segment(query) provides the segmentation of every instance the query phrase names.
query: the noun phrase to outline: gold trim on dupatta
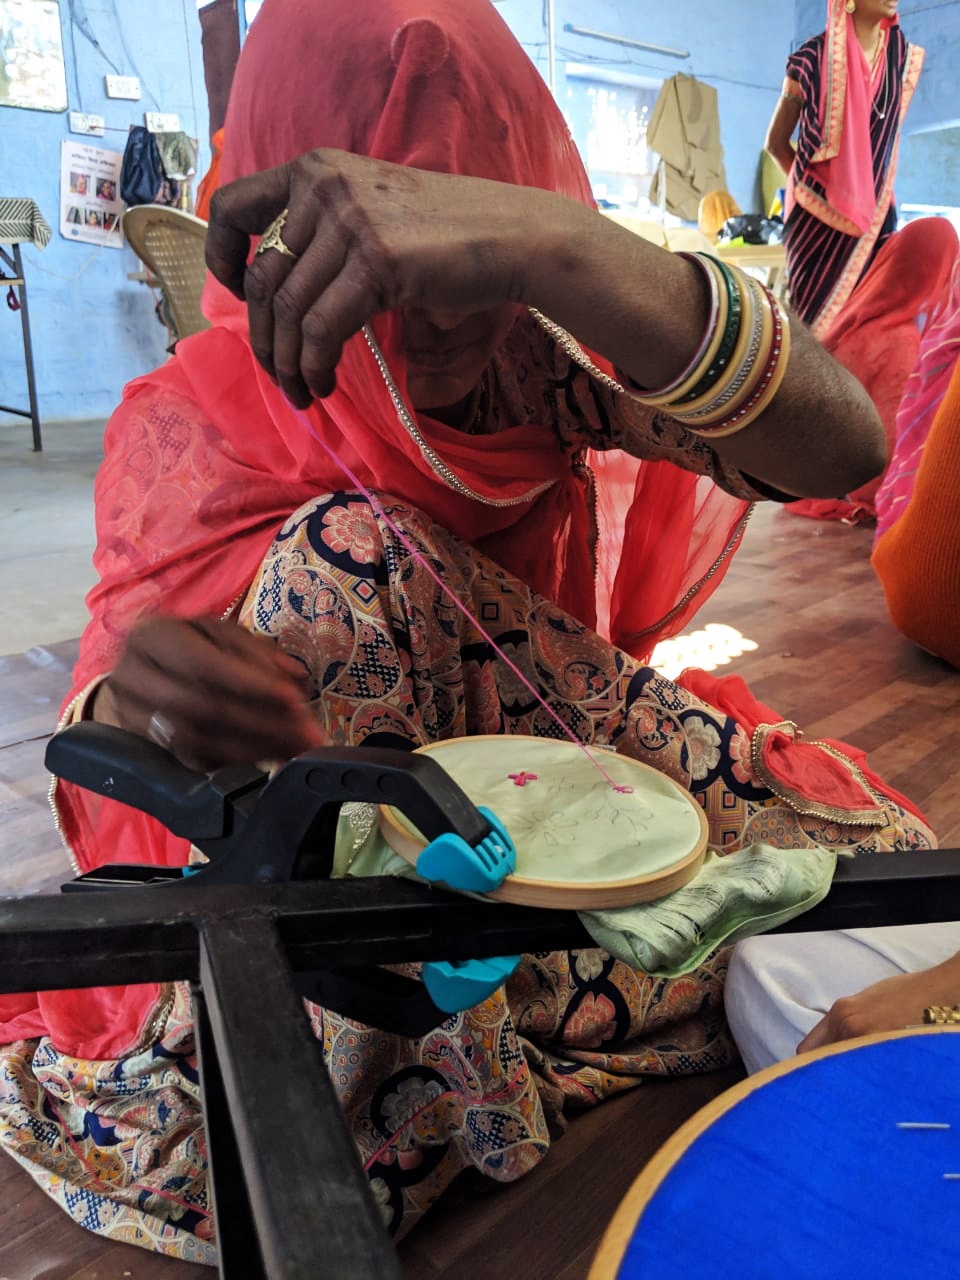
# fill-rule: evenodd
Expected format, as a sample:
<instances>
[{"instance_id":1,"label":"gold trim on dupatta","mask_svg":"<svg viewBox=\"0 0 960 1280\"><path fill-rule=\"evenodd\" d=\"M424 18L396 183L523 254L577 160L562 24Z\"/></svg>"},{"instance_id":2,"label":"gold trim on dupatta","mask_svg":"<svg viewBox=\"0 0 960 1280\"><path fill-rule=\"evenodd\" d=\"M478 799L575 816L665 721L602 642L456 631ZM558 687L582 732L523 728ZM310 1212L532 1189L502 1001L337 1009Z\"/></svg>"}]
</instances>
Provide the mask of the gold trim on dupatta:
<instances>
[{"instance_id":1,"label":"gold trim on dupatta","mask_svg":"<svg viewBox=\"0 0 960 1280\"><path fill-rule=\"evenodd\" d=\"M818 740L807 744L821 749L843 764L853 778L876 802L875 807L860 809L846 809L811 801L797 791L778 782L764 764L763 753L770 736L776 732L789 732L796 738L802 737L803 733L793 721L782 721L772 724L761 724L755 729L751 742L751 761L754 772L759 781L779 799L800 815L835 822L841 825L879 827L886 825L886 818L882 810L882 802L856 764L832 745Z\"/></svg>"}]
</instances>

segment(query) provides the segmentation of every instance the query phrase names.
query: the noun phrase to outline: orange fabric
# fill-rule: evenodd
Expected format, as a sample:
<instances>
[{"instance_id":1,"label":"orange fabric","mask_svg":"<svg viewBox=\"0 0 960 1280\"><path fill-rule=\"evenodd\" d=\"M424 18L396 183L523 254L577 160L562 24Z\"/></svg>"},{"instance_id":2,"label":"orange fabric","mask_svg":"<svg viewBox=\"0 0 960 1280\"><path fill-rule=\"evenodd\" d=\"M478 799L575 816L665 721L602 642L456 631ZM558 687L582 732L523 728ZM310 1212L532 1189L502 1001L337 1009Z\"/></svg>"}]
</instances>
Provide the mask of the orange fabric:
<instances>
[{"instance_id":1,"label":"orange fabric","mask_svg":"<svg viewBox=\"0 0 960 1280\"><path fill-rule=\"evenodd\" d=\"M195 215L205 221L209 220L210 202L214 193L220 184L220 166L224 136L224 131L221 127L211 138L212 157L210 166L200 183L198 187L195 208Z\"/></svg>"},{"instance_id":2,"label":"orange fabric","mask_svg":"<svg viewBox=\"0 0 960 1280\"><path fill-rule=\"evenodd\" d=\"M956 500L960 481L960 362L956 363L946 397L937 413L924 448L912 496L902 516L876 541L871 562L882 584L893 623L911 641L960 668L960 503Z\"/></svg>"}]
</instances>

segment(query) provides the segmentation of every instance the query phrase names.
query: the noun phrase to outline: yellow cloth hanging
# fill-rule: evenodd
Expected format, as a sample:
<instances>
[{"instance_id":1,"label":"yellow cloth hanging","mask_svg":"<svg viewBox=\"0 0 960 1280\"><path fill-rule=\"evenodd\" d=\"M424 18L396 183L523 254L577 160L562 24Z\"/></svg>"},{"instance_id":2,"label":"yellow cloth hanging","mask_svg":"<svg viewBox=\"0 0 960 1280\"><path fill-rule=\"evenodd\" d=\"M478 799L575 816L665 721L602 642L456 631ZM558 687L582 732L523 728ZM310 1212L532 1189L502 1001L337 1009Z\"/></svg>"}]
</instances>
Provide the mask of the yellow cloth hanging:
<instances>
[{"instance_id":1,"label":"yellow cloth hanging","mask_svg":"<svg viewBox=\"0 0 960 1280\"><path fill-rule=\"evenodd\" d=\"M688 221L697 222L700 199L710 192L727 188L716 90L690 76L679 74L665 82L654 109L647 135L648 144L661 158L663 165L651 188L651 199L655 204L664 193L667 211ZM661 191L661 180L665 181L665 190Z\"/></svg>"}]
</instances>

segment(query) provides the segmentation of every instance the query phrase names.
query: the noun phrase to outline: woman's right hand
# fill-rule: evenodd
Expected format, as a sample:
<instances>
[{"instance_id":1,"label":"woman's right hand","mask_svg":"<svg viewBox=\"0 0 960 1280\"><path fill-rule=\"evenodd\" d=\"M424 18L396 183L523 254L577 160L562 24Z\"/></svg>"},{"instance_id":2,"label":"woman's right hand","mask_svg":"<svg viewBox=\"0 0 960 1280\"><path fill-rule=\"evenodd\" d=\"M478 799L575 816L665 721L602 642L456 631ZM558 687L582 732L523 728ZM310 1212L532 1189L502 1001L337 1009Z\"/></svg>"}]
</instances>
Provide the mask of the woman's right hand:
<instances>
[{"instance_id":1,"label":"woman's right hand","mask_svg":"<svg viewBox=\"0 0 960 1280\"><path fill-rule=\"evenodd\" d=\"M265 636L253 634L233 624L206 619L186 620L153 616L138 625L130 635L120 661L96 693L91 718L156 740L190 768L208 772L224 766L290 758L320 743L319 730L306 705L304 669Z\"/></svg>"}]
</instances>

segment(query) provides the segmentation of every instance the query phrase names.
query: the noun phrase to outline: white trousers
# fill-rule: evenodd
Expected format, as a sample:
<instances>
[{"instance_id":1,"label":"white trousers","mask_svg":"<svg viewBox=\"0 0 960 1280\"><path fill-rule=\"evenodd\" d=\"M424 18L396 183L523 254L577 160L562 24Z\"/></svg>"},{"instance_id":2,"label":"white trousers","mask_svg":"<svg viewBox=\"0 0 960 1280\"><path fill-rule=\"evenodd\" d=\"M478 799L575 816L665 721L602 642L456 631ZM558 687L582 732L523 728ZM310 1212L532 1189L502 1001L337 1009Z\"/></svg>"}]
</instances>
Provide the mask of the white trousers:
<instances>
[{"instance_id":1,"label":"white trousers","mask_svg":"<svg viewBox=\"0 0 960 1280\"><path fill-rule=\"evenodd\" d=\"M736 945L725 985L725 1003L730 1026L748 1071L752 1073L795 1054L797 1045L841 997L853 995L886 978L931 968L960 951L960 922L819 933L757 936Z\"/></svg>"}]
</instances>

